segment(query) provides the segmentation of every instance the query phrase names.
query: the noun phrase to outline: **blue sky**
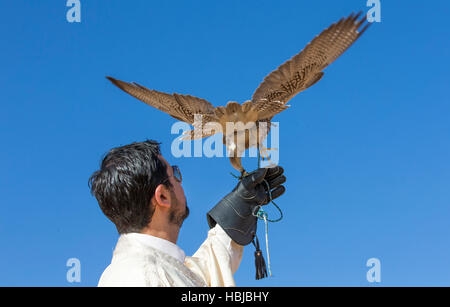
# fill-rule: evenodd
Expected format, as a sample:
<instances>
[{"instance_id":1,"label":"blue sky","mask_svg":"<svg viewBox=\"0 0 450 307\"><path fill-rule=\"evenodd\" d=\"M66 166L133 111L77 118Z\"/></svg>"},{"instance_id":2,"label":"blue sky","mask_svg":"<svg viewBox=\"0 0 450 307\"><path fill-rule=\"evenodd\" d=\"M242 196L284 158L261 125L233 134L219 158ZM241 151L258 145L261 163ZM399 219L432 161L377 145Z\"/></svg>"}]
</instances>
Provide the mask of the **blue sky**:
<instances>
[{"instance_id":1,"label":"blue sky","mask_svg":"<svg viewBox=\"0 0 450 307\"><path fill-rule=\"evenodd\" d=\"M110 148L149 138L161 141L163 153L169 162L180 166L191 213L182 228L178 244L191 255L207 236L206 212L237 183L228 173L232 170L227 158L173 158L169 149L175 137L169 132L174 119L124 94L105 79L106 74L162 91L190 94L207 99L215 105L223 105L230 100L242 102L248 99L267 73L297 53L319 32L351 11L368 10L365 0L331 1L82 1L82 23L67 23L65 0L39 1L0 1L1 22L0 75L0 135L2 141L0 187L2 213L0 217L0 285L55 286L95 286L103 270L109 263L117 237L115 228L102 214L87 185L90 174L97 169L102 155ZM418 1L382 1L382 22L373 25L359 41L326 70L324 78L316 85L291 100L292 107L275 118L280 124L280 164L287 170L287 193L277 201L286 216L282 222L269 225L270 249L273 278L254 281L253 246L246 247L241 266L235 276L238 286L375 286L366 280L366 260L375 257L381 260L381 286L414 285L450 285L450 141L450 101L448 97L450 44L447 17L450 7L449 1L434 1L432 5ZM77 257L81 262L81 283L71 284L66 281L66 260ZM256 160L247 163L256 167Z\"/></svg>"}]
</instances>

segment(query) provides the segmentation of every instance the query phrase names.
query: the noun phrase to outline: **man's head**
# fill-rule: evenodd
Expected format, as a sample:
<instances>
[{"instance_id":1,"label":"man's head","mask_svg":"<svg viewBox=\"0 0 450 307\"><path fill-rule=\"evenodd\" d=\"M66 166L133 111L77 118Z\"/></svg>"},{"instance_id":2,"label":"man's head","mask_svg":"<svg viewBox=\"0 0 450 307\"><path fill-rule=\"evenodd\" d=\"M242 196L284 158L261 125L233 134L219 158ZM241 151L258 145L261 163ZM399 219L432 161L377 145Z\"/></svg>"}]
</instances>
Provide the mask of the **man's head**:
<instances>
[{"instance_id":1,"label":"man's head","mask_svg":"<svg viewBox=\"0 0 450 307\"><path fill-rule=\"evenodd\" d=\"M181 177L174 173L174 169L161 155L159 143L149 140L144 142L134 143L110 150L103 159L99 170L94 173L89 180L91 192L96 198L103 212L116 226L119 233L141 232L153 225L160 230L179 228L189 213L183 189L181 185Z\"/></svg>"}]
</instances>

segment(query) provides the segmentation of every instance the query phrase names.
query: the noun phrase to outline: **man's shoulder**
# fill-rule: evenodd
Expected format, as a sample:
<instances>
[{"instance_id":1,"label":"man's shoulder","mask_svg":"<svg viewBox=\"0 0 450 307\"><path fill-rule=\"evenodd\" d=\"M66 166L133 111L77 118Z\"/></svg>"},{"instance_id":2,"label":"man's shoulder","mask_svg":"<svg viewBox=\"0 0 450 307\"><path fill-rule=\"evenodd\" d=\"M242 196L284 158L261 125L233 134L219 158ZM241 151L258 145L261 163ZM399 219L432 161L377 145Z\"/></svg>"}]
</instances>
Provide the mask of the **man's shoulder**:
<instances>
[{"instance_id":1,"label":"man's shoulder","mask_svg":"<svg viewBox=\"0 0 450 307\"><path fill-rule=\"evenodd\" d=\"M131 241L121 237L118 242L111 263L104 271L99 281L98 287L119 286L149 286L149 274L148 270L152 268L152 262L148 254L143 252L139 245L135 244Z\"/></svg>"},{"instance_id":2,"label":"man's shoulder","mask_svg":"<svg viewBox=\"0 0 450 307\"><path fill-rule=\"evenodd\" d=\"M149 286L146 276L146 272L144 263L138 259L124 259L120 261L113 261L105 270L101 276L98 285L100 287L128 286L134 287L145 286Z\"/></svg>"}]
</instances>

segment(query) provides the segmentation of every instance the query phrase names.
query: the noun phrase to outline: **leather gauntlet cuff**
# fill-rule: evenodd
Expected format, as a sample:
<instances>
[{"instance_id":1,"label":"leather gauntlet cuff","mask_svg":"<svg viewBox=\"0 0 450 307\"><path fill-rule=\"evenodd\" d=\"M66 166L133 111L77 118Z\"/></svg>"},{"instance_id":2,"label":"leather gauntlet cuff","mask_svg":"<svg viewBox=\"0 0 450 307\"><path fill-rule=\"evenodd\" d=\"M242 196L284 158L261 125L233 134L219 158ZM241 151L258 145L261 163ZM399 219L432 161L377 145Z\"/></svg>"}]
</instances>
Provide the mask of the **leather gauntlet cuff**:
<instances>
[{"instance_id":1,"label":"leather gauntlet cuff","mask_svg":"<svg viewBox=\"0 0 450 307\"><path fill-rule=\"evenodd\" d=\"M251 206L247 203L242 201L230 201L231 194L229 194L207 213L207 220L210 228L214 227L216 223L220 225L230 238L238 244L244 246L250 244L256 233L257 227L257 217L254 216L252 210L255 210L255 206Z\"/></svg>"}]
</instances>

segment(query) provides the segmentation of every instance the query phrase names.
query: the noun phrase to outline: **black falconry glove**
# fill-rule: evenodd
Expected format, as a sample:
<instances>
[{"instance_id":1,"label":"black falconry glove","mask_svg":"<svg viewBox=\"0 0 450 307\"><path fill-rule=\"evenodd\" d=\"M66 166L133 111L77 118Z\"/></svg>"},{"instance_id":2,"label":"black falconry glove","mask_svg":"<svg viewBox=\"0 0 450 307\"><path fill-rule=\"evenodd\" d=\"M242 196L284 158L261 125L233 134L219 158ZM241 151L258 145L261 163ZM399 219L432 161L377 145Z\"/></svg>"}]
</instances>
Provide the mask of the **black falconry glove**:
<instances>
[{"instance_id":1,"label":"black falconry glove","mask_svg":"<svg viewBox=\"0 0 450 307\"><path fill-rule=\"evenodd\" d=\"M280 196L285 192L285 188L282 184L286 181L286 177L283 175L284 169L278 166L271 168L260 168L244 177L239 182L235 188L207 213L207 217L208 223L211 228L219 224L231 239L238 244L245 246L252 242L256 248L255 255L256 280L267 277L267 271L265 261L259 246L259 242L256 234L258 217L256 216L261 206L268 204L272 200Z\"/></svg>"},{"instance_id":2,"label":"black falconry glove","mask_svg":"<svg viewBox=\"0 0 450 307\"><path fill-rule=\"evenodd\" d=\"M257 219L256 214L261 206L268 204L270 200L269 189L273 200L285 193L285 188L282 184L287 180L283 173L283 167L277 166L272 168L260 168L250 173L246 176L242 178L232 192L227 195L214 207L207 213L207 220L210 228L214 227L218 223L231 239L240 245L247 245L252 242L256 234L257 226Z\"/></svg>"}]
</instances>

